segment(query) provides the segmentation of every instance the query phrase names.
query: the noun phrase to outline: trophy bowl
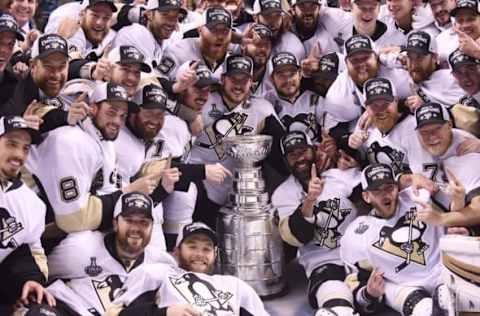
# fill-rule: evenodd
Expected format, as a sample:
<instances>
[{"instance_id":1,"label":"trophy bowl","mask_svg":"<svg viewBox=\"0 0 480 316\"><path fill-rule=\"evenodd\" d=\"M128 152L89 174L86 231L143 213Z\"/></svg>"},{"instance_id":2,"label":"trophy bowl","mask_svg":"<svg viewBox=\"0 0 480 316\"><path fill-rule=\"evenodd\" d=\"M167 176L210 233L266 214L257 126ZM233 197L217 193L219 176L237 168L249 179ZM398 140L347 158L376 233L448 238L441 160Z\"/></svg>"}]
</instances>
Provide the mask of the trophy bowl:
<instances>
[{"instance_id":1,"label":"trophy bowl","mask_svg":"<svg viewBox=\"0 0 480 316\"><path fill-rule=\"evenodd\" d=\"M237 136L224 138L223 144L226 154L231 157L242 167L253 167L254 164L266 158L271 149L272 141L272 137L267 135L254 135L250 136Z\"/></svg>"}]
</instances>

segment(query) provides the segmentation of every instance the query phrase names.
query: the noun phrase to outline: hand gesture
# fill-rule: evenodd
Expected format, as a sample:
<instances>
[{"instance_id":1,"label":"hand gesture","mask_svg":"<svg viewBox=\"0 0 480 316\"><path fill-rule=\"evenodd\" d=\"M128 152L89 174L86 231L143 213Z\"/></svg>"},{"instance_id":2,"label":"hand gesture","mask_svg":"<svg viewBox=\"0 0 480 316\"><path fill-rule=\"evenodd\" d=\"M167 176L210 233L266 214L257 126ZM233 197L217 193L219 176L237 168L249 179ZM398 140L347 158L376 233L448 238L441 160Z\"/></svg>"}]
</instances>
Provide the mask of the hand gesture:
<instances>
[{"instance_id":1,"label":"hand gesture","mask_svg":"<svg viewBox=\"0 0 480 316\"><path fill-rule=\"evenodd\" d=\"M470 236L470 234L469 230L465 227L448 227L447 230L447 234L461 235L466 236Z\"/></svg>"},{"instance_id":2,"label":"hand gesture","mask_svg":"<svg viewBox=\"0 0 480 316\"><path fill-rule=\"evenodd\" d=\"M420 174L413 174L412 177L412 185L411 183L412 190L415 195L419 194L418 189L423 189L427 190L430 194L430 195L434 195L438 190L439 189L437 184L431 180Z\"/></svg>"},{"instance_id":3,"label":"hand gesture","mask_svg":"<svg viewBox=\"0 0 480 316\"><path fill-rule=\"evenodd\" d=\"M459 144L456 151L458 156L464 155L470 153L480 153L480 139L476 138L467 138Z\"/></svg>"},{"instance_id":4,"label":"hand gesture","mask_svg":"<svg viewBox=\"0 0 480 316\"><path fill-rule=\"evenodd\" d=\"M425 202L419 199L414 199L414 202L419 205L420 205L421 209L417 210L416 217L416 219L425 223L435 225L443 225L443 218L442 213L441 213L434 208L433 204L429 202Z\"/></svg>"},{"instance_id":5,"label":"hand gesture","mask_svg":"<svg viewBox=\"0 0 480 316\"><path fill-rule=\"evenodd\" d=\"M75 18L69 17L64 17L60 22L57 32L57 34L63 37L63 38L68 39L72 37L79 29L80 25L79 21Z\"/></svg>"},{"instance_id":6,"label":"hand gesture","mask_svg":"<svg viewBox=\"0 0 480 316\"><path fill-rule=\"evenodd\" d=\"M371 114L367 111L360 116L358 123L358 128L349 136L348 143L349 147L356 149L360 148L365 142L368 138L369 134L368 133L368 129L371 123L372 119L372 118Z\"/></svg>"},{"instance_id":7,"label":"hand gesture","mask_svg":"<svg viewBox=\"0 0 480 316\"><path fill-rule=\"evenodd\" d=\"M107 58L105 52L104 55L98 61L92 74L92 78L95 80L105 81L107 82L111 81L111 76L113 69L113 65L109 59Z\"/></svg>"},{"instance_id":8,"label":"hand gesture","mask_svg":"<svg viewBox=\"0 0 480 316\"><path fill-rule=\"evenodd\" d=\"M250 23L243 33L242 36L242 38L241 45L244 46L258 42L261 38L260 37L255 31L254 29L255 23Z\"/></svg>"},{"instance_id":9,"label":"hand gesture","mask_svg":"<svg viewBox=\"0 0 480 316\"><path fill-rule=\"evenodd\" d=\"M378 299L379 298L385 294L385 287L383 275L384 273L379 271L375 268L372 272L367 282L367 287L366 289L368 294L373 297Z\"/></svg>"},{"instance_id":10,"label":"hand gesture","mask_svg":"<svg viewBox=\"0 0 480 316\"><path fill-rule=\"evenodd\" d=\"M67 120L68 124L72 126L76 125L79 122L85 119L89 113L90 112L90 108L86 102L85 101L87 96L87 92L83 92L80 96L78 96L75 100L70 106L68 111Z\"/></svg>"},{"instance_id":11,"label":"hand gesture","mask_svg":"<svg viewBox=\"0 0 480 316\"><path fill-rule=\"evenodd\" d=\"M41 304L45 300L49 306L55 306L56 304L55 298L45 289L42 285L35 281L27 281L23 286L21 295L20 300L25 306L31 303Z\"/></svg>"},{"instance_id":12,"label":"hand gesture","mask_svg":"<svg viewBox=\"0 0 480 316\"><path fill-rule=\"evenodd\" d=\"M200 136L202 132L204 127L203 123L203 119L201 115L197 115L197 116L190 124L190 131L193 137L194 136Z\"/></svg>"},{"instance_id":13,"label":"hand gesture","mask_svg":"<svg viewBox=\"0 0 480 316\"><path fill-rule=\"evenodd\" d=\"M316 164L312 164L311 171L311 177L308 186L308 191L307 193L306 200L310 202L315 202L322 192L323 190L324 184L324 180L319 178L317 174Z\"/></svg>"},{"instance_id":14,"label":"hand gesture","mask_svg":"<svg viewBox=\"0 0 480 316\"><path fill-rule=\"evenodd\" d=\"M21 78L24 78L28 76L29 70L30 69L28 65L20 61L19 61L13 65L12 69L15 75Z\"/></svg>"},{"instance_id":15,"label":"hand gesture","mask_svg":"<svg viewBox=\"0 0 480 316\"><path fill-rule=\"evenodd\" d=\"M465 197L466 195L465 188L459 181L455 175L450 169L446 168L445 170L447 174L449 181L448 185L446 189L446 193L451 197L450 211L457 211L465 207Z\"/></svg>"},{"instance_id":16,"label":"hand gesture","mask_svg":"<svg viewBox=\"0 0 480 316\"><path fill-rule=\"evenodd\" d=\"M217 163L213 164L205 165L205 168L206 180L211 183L218 184L222 184L225 178L228 176L232 177L232 173L222 165L220 163Z\"/></svg>"},{"instance_id":17,"label":"hand gesture","mask_svg":"<svg viewBox=\"0 0 480 316\"><path fill-rule=\"evenodd\" d=\"M122 188L122 192L125 193L136 192L140 192L144 194L149 195L154 191L158 184L159 180L163 173L159 172L158 173L154 173L148 174L135 180L135 181L129 184Z\"/></svg>"},{"instance_id":18,"label":"hand gesture","mask_svg":"<svg viewBox=\"0 0 480 316\"><path fill-rule=\"evenodd\" d=\"M43 123L43 119L38 115L36 113L37 111L43 107L44 107L44 104L37 102L37 100L33 100L28 106L23 115L23 118L26 122L29 127L33 129L38 130L40 129L40 125Z\"/></svg>"},{"instance_id":19,"label":"hand gesture","mask_svg":"<svg viewBox=\"0 0 480 316\"><path fill-rule=\"evenodd\" d=\"M166 315L169 316L202 316L202 313L200 312L190 304L177 304L179 305L174 305L167 308Z\"/></svg>"},{"instance_id":20,"label":"hand gesture","mask_svg":"<svg viewBox=\"0 0 480 316\"><path fill-rule=\"evenodd\" d=\"M27 36L26 34L25 41L21 44L21 48L23 52L26 52L30 50L33 45L33 44L37 38L41 35L39 31L35 29L31 29L33 30L28 31Z\"/></svg>"},{"instance_id":21,"label":"hand gesture","mask_svg":"<svg viewBox=\"0 0 480 316\"><path fill-rule=\"evenodd\" d=\"M309 54L306 58L301 61L301 69L304 76L305 77L310 77L312 76L314 72L318 71L319 67L319 61L322 55L322 49L320 43L321 42L317 42L311 50Z\"/></svg>"},{"instance_id":22,"label":"hand gesture","mask_svg":"<svg viewBox=\"0 0 480 316\"><path fill-rule=\"evenodd\" d=\"M181 172L177 169L179 168L167 168L169 169L165 169L162 171L161 184L167 193L171 193L174 191L174 187L175 183L179 181L181 174Z\"/></svg>"},{"instance_id":23,"label":"hand gesture","mask_svg":"<svg viewBox=\"0 0 480 316\"><path fill-rule=\"evenodd\" d=\"M469 35L462 31L454 24L454 31L458 34L459 49L465 54L475 58L478 58L480 53L480 47L473 38Z\"/></svg>"},{"instance_id":24,"label":"hand gesture","mask_svg":"<svg viewBox=\"0 0 480 316\"><path fill-rule=\"evenodd\" d=\"M195 61L183 72L178 74L176 82L173 84L172 88L174 93L180 93L186 90L191 86L195 84L198 79L197 75L196 74L196 70L199 64L199 61Z\"/></svg>"}]
</instances>

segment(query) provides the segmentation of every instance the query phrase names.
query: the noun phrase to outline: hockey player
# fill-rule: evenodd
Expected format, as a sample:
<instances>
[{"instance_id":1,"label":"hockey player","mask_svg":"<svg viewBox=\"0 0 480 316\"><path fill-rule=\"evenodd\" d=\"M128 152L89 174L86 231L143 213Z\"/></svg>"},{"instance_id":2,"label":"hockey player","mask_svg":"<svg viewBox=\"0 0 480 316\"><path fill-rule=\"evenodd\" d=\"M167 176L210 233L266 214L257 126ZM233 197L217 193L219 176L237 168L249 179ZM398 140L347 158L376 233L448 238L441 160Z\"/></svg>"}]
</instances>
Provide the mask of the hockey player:
<instances>
[{"instance_id":1,"label":"hockey player","mask_svg":"<svg viewBox=\"0 0 480 316\"><path fill-rule=\"evenodd\" d=\"M415 127L415 121L406 108L400 106L395 88L390 80L383 78L372 78L367 81L364 86L364 94L368 117L359 121L354 132L349 137L349 147L361 150L367 160L371 163L384 163L390 165L396 174L409 171L407 155L406 150L402 147L405 137L410 134Z\"/></svg>"},{"instance_id":2,"label":"hockey player","mask_svg":"<svg viewBox=\"0 0 480 316\"><path fill-rule=\"evenodd\" d=\"M277 188L272 196L272 203L278 211L280 219L280 234L283 240L293 246L299 247L299 261L305 269L309 281L308 296L310 305L315 308L329 307L339 315L354 315L352 293L344 282L345 272L340 256L340 239L349 223L357 216L357 210L353 203L360 197L359 187L355 189L360 184L360 172L354 168L344 171L337 169L330 169L317 175L314 149L307 135L298 131L293 131L285 135L281 141L282 154L292 174ZM317 315L323 315L320 310Z\"/></svg>"},{"instance_id":3,"label":"hockey player","mask_svg":"<svg viewBox=\"0 0 480 316\"><path fill-rule=\"evenodd\" d=\"M275 139L283 135L283 128L280 124L271 104L259 98L249 98L252 79L253 63L250 58L240 55L232 55L227 58L221 82L222 86L220 92L212 93L208 102L202 109L202 116L205 127L201 135L196 138L191 150L190 162L208 164L220 162L223 166L232 171L233 167L233 160L225 155L222 143L223 138L238 135L251 135L266 133L273 136L274 140L272 152L278 151ZM222 185L216 185L203 181L208 198L202 198L197 202L196 209L210 218L203 220L210 225L215 225L215 211L225 204L228 192L231 187L233 179L227 177ZM271 159L278 159L278 155L271 153Z\"/></svg>"},{"instance_id":4,"label":"hockey player","mask_svg":"<svg viewBox=\"0 0 480 316\"><path fill-rule=\"evenodd\" d=\"M233 276L212 274L217 251L217 237L214 231L203 223L195 222L184 227L178 239L175 254L179 267L174 267L163 264L145 265L131 274L124 285L125 292L116 298L111 309L107 311L106 316L122 315L122 316L151 314L168 315L189 315L193 316L208 315L254 315L259 316L268 315L259 297L247 283Z\"/></svg>"},{"instance_id":5,"label":"hockey player","mask_svg":"<svg viewBox=\"0 0 480 316\"><path fill-rule=\"evenodd\" d=\"M44 204L18 177L19 170L24 164L27 158L31 144L36 144L39 140L39 133L28 126L26 121L20 117L10 116L0 117L0 272L2 279L0 286L0 313L10 315L9 307L19 300L24 304L39 304L45 301L50 305L54 305L55 301L51 295L41 286L47 281L48 271L45 254L40 241L40 237L45 228L45 218L46 208Z\"/></svg>"},{"instance_id":6,"label":"hockey player","mask_svg":"<svg viewBox=\"0 0 480 316\"><path fill-rule=\"evenodd\" d=\"M449 69L439 69L437 51L437 44L435 38L423 31L413 31L408 36L405 49L407 53L406 64L412 82L413 94L405 100L405 104L410 110L413 113L416 108L425 102L435 102L450 107L457 102L463 93L460 87L456 82Z\"/></svg>"},{"instance_id":7,"label":"hockey player","mask_svg":"<svg viewBox=\"0 0 480 316\"><path fill-rule=\"evenodd\" d=\"M154 68L159 65L164 51L167 45L169 38L178 26L179 16L187 12L182 8L181 1L177 0L154 0L147 3L146 12L142 13L146 16L146 26L139 23L133 23L132 25L124 27L120 29L114 40L113 46L116 47L123 45L130 45L134 46L141 51L146 58L151 61Z\"/></svg>"},{"instance_id":8,"label":"hockey player","mask_svg":"<svg viewBox=\"0 0 480 316\"><path fill-rule=\"evenodd\" d=\"M434 0L429 2L429 7L434 19L434 20L430 25L426 26L424 30L430 34L434 37L438 36L442 32L451 28L452 26L452 22L451 18L450 13L455 7L455 0Z\"/></svg>"},{"instance_id":9,"label":"hockey player","mask_svg":"<svg viewBox=\"0 0 480 316\"><path fill-rule=\"evenodd\" d=\"M371 39L365 36L357 34L348 39L345 43L345 48L346 56L345 60L347 69L339 74L337 78L330 88L326 96L325 101L326 111L339 121L344 122L354 120L360 116L364 102L362 91L363 86L366 81L374 77L382 77L390 79L397 89L398 96L401 100L407 98L411 93L408 84L408 74L405 70L388 68L380 64L378 56L375 52L373 43Z\"/></svg>"},{"instance_id":10,"label":"hockey player","mask_svg":"<svg viewBox=\"0 0 480 316\"><path fill-rule=\"evenodd\" d=\"M356 218L349 226L342 237L340 251L341 257L345 263L350 274L346 279L353 291L356 303L360 310L367 313L378 313L378 308L384 304L406 316L440 316L448 314L432 302L432 294L439 283L439 279L441 268L438 242L443 233L443 228L426 224L416 218L418 207L413 200L417 198L410 188L400 192L394 177L393 170L386 164L372 164L365 168L362 174L363 199L372 205L373 209L369 215ZM429 195L420 194L425 202Z\"/></svg>"},{"instance_id":11,"label":"hockey player","mask_svg":"<svg viewBox=\"0 0 480 316\"><path fill-rule=\"evenodd\" d=\"M287 131L298 130L306 133L312 141L316 142L321 140L322 128L329 124L329 129L333 125L332 121L326 122L327 113L324 110L323 98L309 90L302 83L302 74L299 63L293 54L286 52L280 52L271 57L271 66L272 70L271 79L275 89L268 92L264 98L274 105L275 110L283 125Z\"/></svg>"},{"instance_id":12,"label":"hockey player","mask_svg":"<svg viewBox=\"0 0 480 316\"><path fill-rule=\"evenodd\" d=\"M109 83L101 83L96 86L90 98L91 117L76 126L65 126L52 131L44 141L32 151L27 167L31 173L35 176L45 198L48 202L55 217L55 223L63 231L70 232L101 228L110 228L114 204L122 193L119 187L116 170L116 159L113 141L117 138L120 129L125 122L127 115L129 102L126 91L123 87ZM126 193L133 190L151 193L156 186L155 176L147 176L121 189ZM49 169L45 166L56 166Z\"/></svg>"},{"instance_id":13,"label":"hockey player","mask_svg":"<svg viewBox=\"0 0 480 316\"><path fill-rule=\"evenodd\" d=\"M105 235L98 231L84 231L70 234L57 245L48 257L50 275L53 280L58 279L47 288L57 299L56 309L62 315L67 316L90 315L102 315L109 306L122 287L125 280L130 273L142 265L151 262L151 258L144 251L152 236L153 222L153 202L148 196L138 192L131 192L122 195L117 201L113 215L113 231Z\"/></svg>"},{"instance_id":14,"label":"hockey player","mask_svg":"<svg viewBox=\"0 0 480 316\"><path fill-rule=\"evenodd\" d=\"M161 62L158 68L160 74L172 80L176 78L176 74L179 67L186 62L192 60L203 60L218 80L222 71L222 66L227 55L227 51L231 43L232 31L232 18L229 11L222 7L210 7L204 13L204 25L200 26L198 30L200 36L197 38L187 38L179 41L168 46L165 51Z\"/></svg>"},{"instance_id":15,"label":"hockey player","mask_svg":"<svg viewBox=\"0 0 480 316\"><path fill-rule=\"evenodd\" d=\"M111 44L115 36L116 32L110 29L112 15L118 10L112 0L86 0L82 2L82 9L80 12L80 27L73 36L68 39L70 53L74 52L84 58L95 61L103 55L105 48Z\"/></svg>"}]
</instances>

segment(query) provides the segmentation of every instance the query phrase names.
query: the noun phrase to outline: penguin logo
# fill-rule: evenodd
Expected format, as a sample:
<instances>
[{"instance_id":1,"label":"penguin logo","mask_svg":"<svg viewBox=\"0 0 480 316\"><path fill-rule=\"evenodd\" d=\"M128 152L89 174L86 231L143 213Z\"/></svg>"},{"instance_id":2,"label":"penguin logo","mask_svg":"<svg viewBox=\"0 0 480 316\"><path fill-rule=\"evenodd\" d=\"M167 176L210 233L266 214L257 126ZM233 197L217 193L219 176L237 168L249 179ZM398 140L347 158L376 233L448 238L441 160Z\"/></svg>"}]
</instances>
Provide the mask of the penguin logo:
<instances>
[{"instance_id":1,"label":"penguin logo","mask_svg":"<svg viewBox=\"0 0 480 316\"><path fill-rule=\"evenodd\" d=\"M19 245L15 237L18 233L24 229L22 223L18 222L15 217L10 216L9 212L4 208L0 208L0 249L12 248L13 249L17 248Z\"/></svg>"},{"instance_id":2,"label":"penguin logo","mask_svg":"<svg viewBox=\"0 0 480 316\"><path fill-rule=\"evenodd\" d=\"M224 158L225 154L222 142L225 137L228 137L247 134L253 132L254 128L244 125L248 117L248 114L235 112L223 116L205 129L206 133L210 141L210 145L206 145L210 148L213 148L217 154L217 155L220 160Z\"/></svg>"},{"instance_id":3,"label":"penguin logo","mask_svg":"<svg viewBox=\"0 0 480 316\"><path fill-rule=\"evenodd\" d=\"M314 237L316 241L315 244L320 247L325 247L331 249L338 248L340 239L342 236L338 229L340 225L344 222L345 218L351 213L352 209L350 208L340 208L340 198L335 198L324 201L320 201L314 210L315 216L315 228Z\"/></svg>"},{"instance_id":4,"label":"penguin logo","mask_svg":"<svg viewBox=\"0 0 480 316\"><path fill-rule=\"evenodd\" d=\"M403 171L404 167L404 162L405 154L402 152L391 147L387 145L385 146L381 146L378 141L374 141L369 147L367 151L367 156L368 154L369 161L377 163L384 163L392 166L394 173L397 174L402 171Z\"/></svg>"},{"instance_id":5,"label":"penguin logo","mask_svg":"<svg viewBox=\"0 0 480 316\"><path fill-rule=\"evenodd\" d=\"M287 114L282 117L281 120L288 132L295 131L301 131L305 133L313 140L317 140L319 133L320 127L316 121L314 113L299 113L293 117Z\"/></svg>"},{"instance_id":6,"label":"penguin logo","mask_svg":"<svg viewBox=\"0 0 480 316\"><path fill-rule=\"evenodd\" d=\"M373 244L374 247L385 252L404 259L404 261L394 269L397 273L401 271L405 268L412 262L425 266L426 264L425 251L430 247L421 239L428 225L415 219L416 208L412 207L404 216L400 217L396 224L392 227L386 226L382 227L379 233L379 240Z\"/></svg>"},{"instance_id":7,"label":"penguin logo","mask_svg":"<svg viewBox=\"0 0 480 316\"><path fill-rule=\"evenodd\" d=\"M171 283L176 290L183 296L186 301L199 309L202 315L209 316L220 316L227 312L233 313L233 309L228 302L233 298L233 294L229 292L225 292L217 289L209 282L200 278L200 277L193 273L186 273L179 277L169 277Z\"/></svg>"},{"instance_id":8,"label":"penguin logo","mask_svg":"<svg viewBox=\"0 0 480 316\"><path fill-rule=\"evenodd\" d=\"M118 275L109 275L103 281L93 280L91 281L96 293L99 300L104 310L106 310L114 299L122 293L121 288L122 290L123 283L120 279Z\"/></svg>"},{"instance_id":9,"label":"penguin logo","mask_svg":"<svg viewBox=\"0 0 480 316\"><path fill-rule=\"evenodd\" d=\"M103 270L103 268L96 263L96 257L91 257L90 260L90 265L84 268L85 273L91 277L95 277L99 275Z\"/></svg>"}]
</instances>

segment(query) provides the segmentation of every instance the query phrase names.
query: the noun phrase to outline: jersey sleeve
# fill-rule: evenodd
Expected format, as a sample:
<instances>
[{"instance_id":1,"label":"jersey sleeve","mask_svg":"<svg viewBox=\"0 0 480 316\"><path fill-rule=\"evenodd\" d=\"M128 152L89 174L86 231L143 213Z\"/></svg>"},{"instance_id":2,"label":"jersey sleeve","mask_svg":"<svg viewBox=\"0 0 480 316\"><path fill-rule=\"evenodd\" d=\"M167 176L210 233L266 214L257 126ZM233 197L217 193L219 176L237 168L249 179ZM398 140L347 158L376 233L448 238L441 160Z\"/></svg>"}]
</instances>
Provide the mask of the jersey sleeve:
<instances>
[{"instance_id":1,"label":"jersey sleeve","mask_svg":"<svg viewBox=\"0 0 480 316\"><path fill-rule=\"evenodd\" d=\"M47 263L47 259L43 248L41 242L41 237L45 229L45 223L46 207L44 203L36 196L32 192L28 192L33 196L29 199L33 202L32 207L35 211L35 216L32 215L30 218L30 225L31 229L30 234L31 237L28 243L29 248L32 256L38 268L47 280L49 273Z\"/></svg>"},{"instance_id":2,"label":"jersey sleeve","mask_svg":"<svg viewBox=\"0 0 480 316\"><path fill-rule=\"evenodd\" d=\"M239 284L239 289L238 293L240 293L240 315L251 316L249 315L262 316L267 316L269 315L265 309L262 301L252 287L245 282L237 278L236 279Z\"/></svg>"}]
</instances>

